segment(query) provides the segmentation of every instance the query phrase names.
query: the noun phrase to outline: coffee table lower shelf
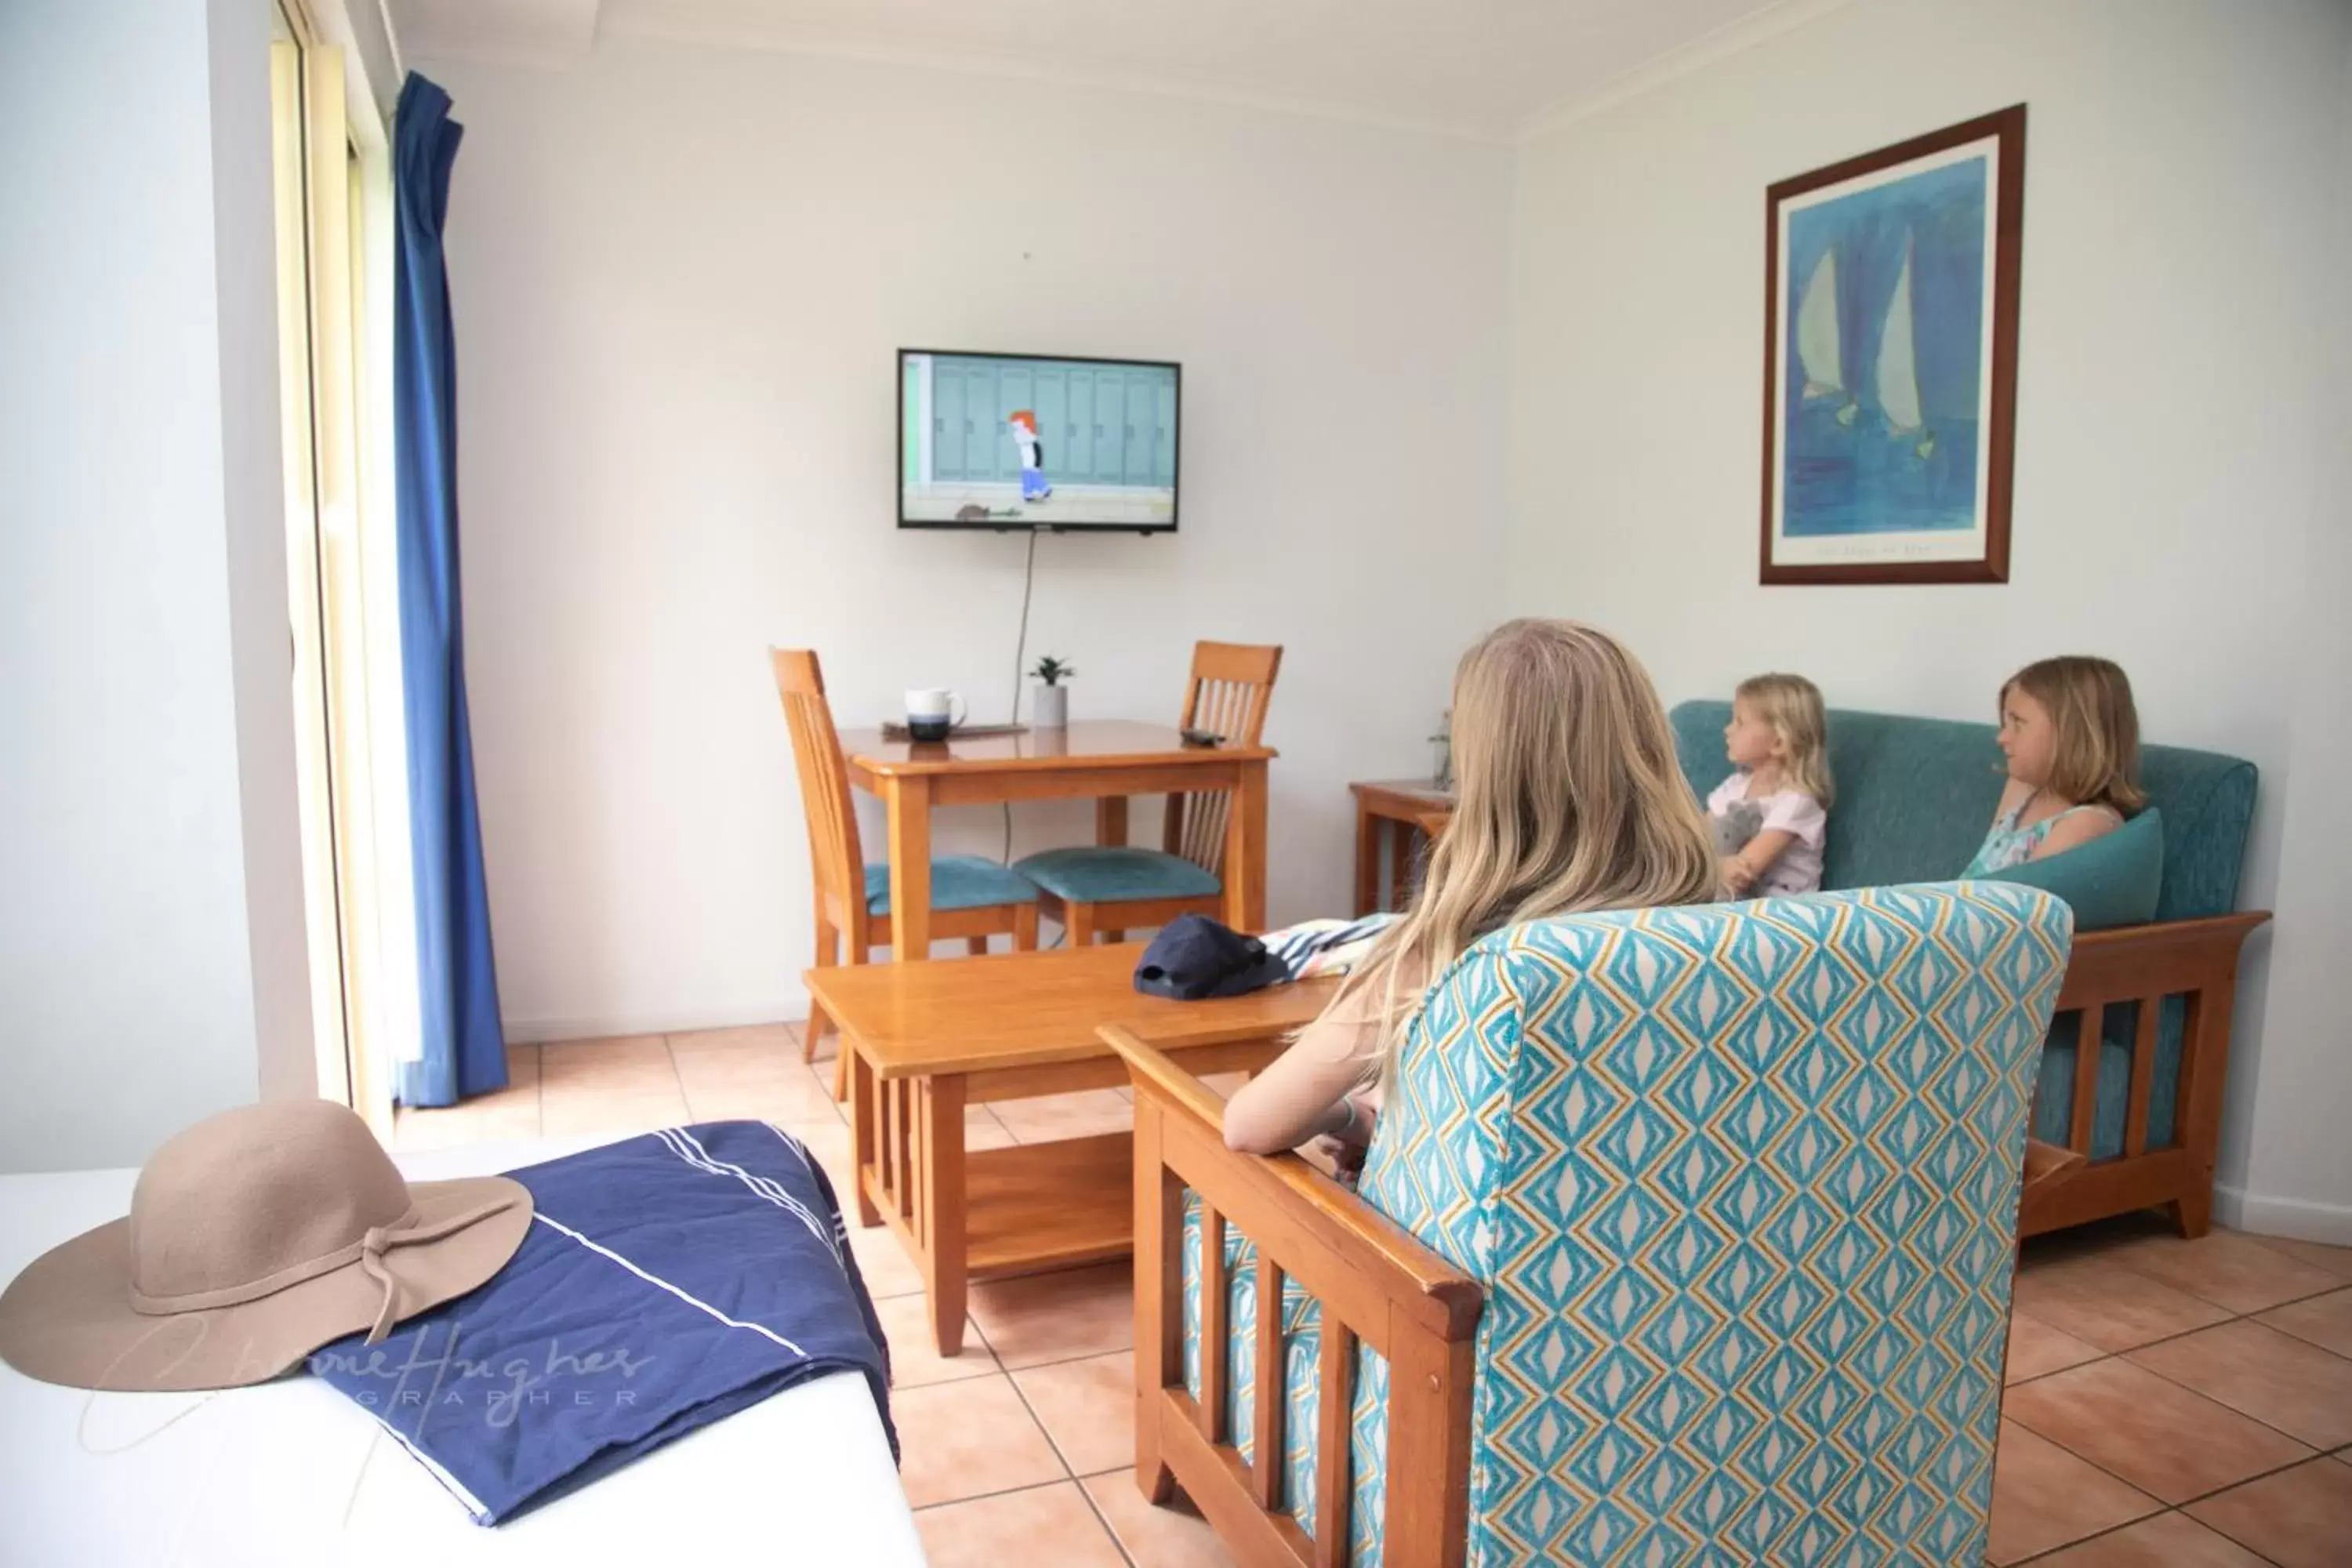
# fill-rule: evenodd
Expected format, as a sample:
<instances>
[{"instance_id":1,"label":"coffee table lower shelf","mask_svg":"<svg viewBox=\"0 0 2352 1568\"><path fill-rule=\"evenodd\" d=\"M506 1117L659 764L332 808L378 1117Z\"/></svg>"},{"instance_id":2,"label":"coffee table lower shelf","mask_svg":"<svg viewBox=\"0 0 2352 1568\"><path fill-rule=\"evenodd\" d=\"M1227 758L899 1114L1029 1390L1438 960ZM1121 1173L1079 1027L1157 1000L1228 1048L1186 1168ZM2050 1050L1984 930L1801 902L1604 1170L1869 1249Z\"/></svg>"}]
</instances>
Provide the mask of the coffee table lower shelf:
<instances>
[{"instance_id":1,"label":"coffee table lower shelf","mask_svg":"<svg viewBox=\"0 0 2352 1568\"><path fill-rule=\"evenodd\" d=\"M940 1353L951 1356L961 1350L966 1281L1051 1270L1128 1257L1133 1247L1132 1134L1122 1132L963 1152L960 1194L893 1193L880 1170L870 1165L856 1172L862 1195L871 1211L891 1228L925 1274ZM916 1162L937 1180L946 1174L950 1163Z\"/></svg>"},{"instance_id":2,"label":"coffee table lower shelf","mask_svg":"<svg viewBox=\"0 0 2352 1568\"><path fill-rule=\"evenodd\" d=\"M966 1154L967 1255L971 1274L980 1277L1040 1270L1129 1256L1133 1245L1132 1134L1123 1132L972 1152Z\"/></svg>"}]
</instances>

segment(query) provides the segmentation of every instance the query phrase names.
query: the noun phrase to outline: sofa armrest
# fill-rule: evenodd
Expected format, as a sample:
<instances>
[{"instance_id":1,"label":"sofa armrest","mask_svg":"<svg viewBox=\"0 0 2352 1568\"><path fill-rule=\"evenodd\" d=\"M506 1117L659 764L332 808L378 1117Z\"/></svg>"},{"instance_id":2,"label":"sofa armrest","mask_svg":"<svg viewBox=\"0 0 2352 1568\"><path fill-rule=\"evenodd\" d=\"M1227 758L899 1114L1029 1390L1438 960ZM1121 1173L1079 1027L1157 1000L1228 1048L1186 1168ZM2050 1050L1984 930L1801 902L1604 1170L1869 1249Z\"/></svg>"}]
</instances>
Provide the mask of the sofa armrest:
<instances>
[{"instance_id":1,"label":"sofa armrest","mask_svg":"<svg viewBox=\"0 0 2352 1568\"><path fill-rule=\"evenodd\" d=\"M1135 1089L1137 1480L1157 1502L1177 1479L1243 1560L1338 1563L1349 1557L1352 1411L1359 1342L1390 1365L1385 1510L1380 1529L1392 1562L1460 1563L1466 1550L1475 1335L1485 1300L1478 1282L1294 1153L1260 1157L1224 1146L1222 1100L1163 1053L1122 1027L1107 1026L1098 1035L1127 1063ZM1315 1511L1318 1536L1309 1540L1281 1505L1286 1399L1281 1386L1284 1283L1293 1280L1318 1303L1320 1325ZM1244 1462L1226 1426L1228 1363L1224 1228L1229 1222L1255 1243L1258 1337L1253 1464ZM1201 1398L1192 1398L1183 1373L1183 1239L1186 1189L1201 1200Z\"/></svg>"},{"instance_id":2,"label":"sofa armrest","mask_svg":"<svg viewBox=\"0 0 2352 1568\"><path fill-rule=\"evenodd\" d=\"M2020 1235L2030 1236L2156 1205L2165 1205L2185 1236L2201 1236L2210 1223L2210 1196L2226 1079L2238 964L2246 938L2273 918L2266 910L2095 931L2075 937L2054 1014L2077 1014L2072 1116L2064 1144L2084 1159L2047 1171L2021 1194ZM2105 1035L2105 1008L2137 1004L2138 1012L2130 1051L2121 1158L2091 1160ZM2161 1005L2171 996L2182 998L2180 1064L2173 1103L2171 1144L2149 1148Z\"/></svg>"},{"instance_id":3,"label":"sofa armrest","mask_svg":"<svg viewBox=\"0 0 2352 1568\"><path fill-rule=\"evenodd\" d=\"M2190 991L2219 984L2233 984L2240 950L2248 935L2273 918L2268 910L2255 910L2214 917L2116 928L2077 934L2055 1010L2063 1012L2089 1005L2135 999L2157 992Z\"/></svg>"}]
</instances>

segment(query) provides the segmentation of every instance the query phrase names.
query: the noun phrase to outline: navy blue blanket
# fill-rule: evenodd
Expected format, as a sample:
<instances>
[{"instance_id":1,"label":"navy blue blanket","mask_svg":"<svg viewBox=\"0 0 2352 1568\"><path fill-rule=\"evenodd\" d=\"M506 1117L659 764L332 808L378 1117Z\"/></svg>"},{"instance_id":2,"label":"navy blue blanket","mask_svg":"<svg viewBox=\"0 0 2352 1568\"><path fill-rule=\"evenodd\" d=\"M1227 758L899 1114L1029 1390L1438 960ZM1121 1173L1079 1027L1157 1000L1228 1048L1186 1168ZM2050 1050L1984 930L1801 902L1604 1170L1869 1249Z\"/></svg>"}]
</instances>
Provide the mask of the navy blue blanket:
<instances>
[{"instance_id":1,"label":"navy blue blanket","mask_svg":"<svg viewBox=\"0 0 2352 1568\"><path fill-rule=\"evenodd\" d=\"M484 1287L400 1324L374 1347L355 1334L312 1355L310 1368L372 1411L483 1524L492 1524L602 1476L655 1447L809 1378L848 1369L866 1374L892 1446L886 1344L824 1171L789 1134L761 1121L726 1121L668 1129L509 1173L533 1194L535 1218L516 1256Z\"/></svg>"}]
</instances>

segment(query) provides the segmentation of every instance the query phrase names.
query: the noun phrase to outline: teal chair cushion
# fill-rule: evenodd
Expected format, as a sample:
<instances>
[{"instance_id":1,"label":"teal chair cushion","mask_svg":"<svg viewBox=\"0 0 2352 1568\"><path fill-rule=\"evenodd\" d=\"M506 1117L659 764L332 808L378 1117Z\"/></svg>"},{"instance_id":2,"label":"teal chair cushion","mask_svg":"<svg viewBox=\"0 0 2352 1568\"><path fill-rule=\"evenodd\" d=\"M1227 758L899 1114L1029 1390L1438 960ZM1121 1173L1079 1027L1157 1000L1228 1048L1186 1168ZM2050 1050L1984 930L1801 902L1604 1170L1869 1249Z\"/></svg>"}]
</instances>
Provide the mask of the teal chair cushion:
<instances>
[{"instance_id":1,"label":"teal chair cushion","mask_svg":"<svg viewBox=\"0 0 2352 1568\"><path fill-rule=\"evenodd\" d=\"M1216 875L1180 857L1155 850L1127 847L1073 847L1045 851L1017 861L1014 868L1042 889L1067 902L1090 904L1214 897L1223 890Z\"/></svg>"},{"instance_id":2,"label":"teal chair cushion","mask_svg":"<svg viewBox=\"0 0 2352 1568\"><path fill-rule=\"evenodd\" d=\"M1285 1457L1281 1504L1311 1534L1315 1526L1313 1483L1319 1405L1319 1304L1294 1280L1285 1278L1283 1298ZM1256 1341L1255 1246L1230 1224L1224 1230L1227 1295L1227 1427L1244 1461L1254 1463ZM1187 1190L1182 1240L1182 1350L1187 1390L1198 1400L1202 1393L1202 1216L1199 1197ZM1366 1357L1380 1358L1359 1348L1359 1415L1385 1411L1384 1393L1374 1402L1365 1385ZM1360 1453L1357 1472L1360 1479L1367 1469Z\"/></svg>"},{"instance_id":3,"label":"teal chair cushion","mask_svg":"<svg viewBox=\"0 0 2352 1568\"><path fill-rule=\"evenodd\" d=\"M955 910L1035 901L1036 888L1016 870L978 856L936 857L931 863L931 908L936 910ZM890 913L888 865L870 864L864 868L867 909L870 915L882 916Z\"/></svg>"},{"instance_id":4,"label":"teal chair cushion","mask_svg":"<svg viewBox=\"0 0 2352 1568\"><path fill-rule=\"evenodd\" d=\"M2165 862L2162 814L2152 806L2116 829L2074 848L1990 874L1989 879L2039 888L2061 899L2074 910L2076 932L2146 923L2154 919Z\"/></svg>"}]
</instances>

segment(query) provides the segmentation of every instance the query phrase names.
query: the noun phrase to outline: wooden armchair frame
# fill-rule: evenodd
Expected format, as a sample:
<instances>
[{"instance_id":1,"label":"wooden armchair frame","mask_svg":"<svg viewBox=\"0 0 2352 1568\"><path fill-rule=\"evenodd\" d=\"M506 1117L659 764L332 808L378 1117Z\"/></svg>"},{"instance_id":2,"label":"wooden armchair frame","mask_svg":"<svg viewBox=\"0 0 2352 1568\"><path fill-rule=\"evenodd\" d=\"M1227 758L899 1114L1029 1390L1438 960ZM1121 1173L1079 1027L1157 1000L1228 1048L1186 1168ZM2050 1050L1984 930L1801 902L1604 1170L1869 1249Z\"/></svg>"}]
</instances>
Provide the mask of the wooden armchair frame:
<instances>
[{"instance_id":1,"label":"wooden armchair frame","mask_svg":"<svg viewBox=\"0 0 2352 1568\"><path fill-rule=\"evenodd\" d=\"M2163 1205L2184 1237L2200 1237L2210 1228L2213 1176L2227 1073L2238 964L2244 940L2271 918L2267 911L2246 912L2089 932L2076 936L2055 1014L2079 1016L2074 1089L2066 1146L2084 1161L2028 1187L2021 1199L2019 1227L2021 1238L2154 1205ZM2124 1146L2119 1156L2092 1158L2105 1009L2139 1003L2132 1055ZM2150 1149L2147 1143L2157 1044L2165 998L2185 996L2185 1017L2170 1144Z\"/></svg>"},{"instance_id":2,"label":"wooden armchair frame","mask_svg":"<svg viewBox=\"0 0 2352 1568\"><path fill-rule=\"evenodd\" d=\"M1135 1092L1137 1486L1156 1505L1180 1483L1243 1563L1335 1568L1349 1561L1352 1422L1357 1343L1376 1350L1390 1364L1385 1509L1381 1531L1390 1563L1458 1565L1465 1557L1475 1335L1485 1300L1479 1284L1297 1155L1248 1155L1225 1148L1220 1098L1167 1056L1120 1026L1099 1031L1128 1065ZM1317 1459L1313 1481L1318 1533L1310 1538L1281 1504L1286 1425L1282 1299L1286 1280L1294 1280L1320 1305ZM1226 1426L1230 1363L1224 1228L1235 1225L1255 1246L1255 1463L1244 1462ZM1189 1187L1202 1200L1201 1399L1190 1396L1183 1373L1183 1193Z\"/></svg>"}]
</instances>

